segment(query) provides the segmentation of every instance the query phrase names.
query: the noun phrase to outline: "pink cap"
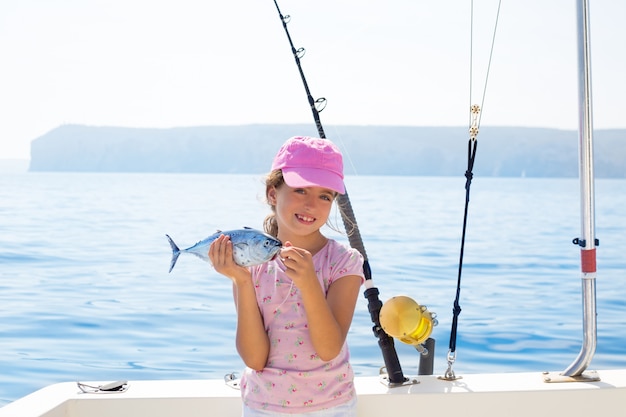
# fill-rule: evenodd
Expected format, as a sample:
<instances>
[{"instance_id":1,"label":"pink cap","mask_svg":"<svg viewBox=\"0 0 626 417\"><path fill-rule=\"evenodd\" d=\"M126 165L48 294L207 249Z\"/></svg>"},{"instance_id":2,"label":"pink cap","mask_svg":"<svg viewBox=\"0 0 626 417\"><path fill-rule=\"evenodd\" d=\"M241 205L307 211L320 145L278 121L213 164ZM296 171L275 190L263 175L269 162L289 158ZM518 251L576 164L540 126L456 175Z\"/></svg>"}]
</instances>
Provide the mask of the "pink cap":
<instances>
[{"instance_id":1,"label":"pink cap","mask_svg":"<svg viewBox=\"0 0 626 417\"><path fill-rule=\"evenodd\" d=\"M281 169L286 184L293 188L299 188L317 186L330 189L341 194L345 193L342 156L337 146L328 140L310 137L295 136L287 140L279 150L272 164L272 170Z\"/></svg>"}]
</instances>

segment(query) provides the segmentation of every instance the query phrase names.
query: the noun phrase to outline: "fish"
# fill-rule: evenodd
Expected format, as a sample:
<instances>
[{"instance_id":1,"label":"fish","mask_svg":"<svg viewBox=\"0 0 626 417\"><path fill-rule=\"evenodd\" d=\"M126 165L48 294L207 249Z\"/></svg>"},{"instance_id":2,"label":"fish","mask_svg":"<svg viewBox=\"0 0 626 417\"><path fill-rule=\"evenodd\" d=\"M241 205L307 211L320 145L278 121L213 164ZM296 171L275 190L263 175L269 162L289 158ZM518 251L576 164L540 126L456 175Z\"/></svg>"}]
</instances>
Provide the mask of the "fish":
<instances>
[{"instance_id":1,"label":"fish","mask_svg":"<svg viewBox=\"0 0 626 417\"><path fill-rule=\"evenodd\" d=\"M172 255L169 272L173 269L181 253L190 253L210 263L208 255L209 248L212 242L222 234L229 236L233 246L233 256L235 263L241 266L247 267L261 264L274 258L280 250L282 246L282 242L276 238L264 232L249 227L228 231L218 231L188 248L184 249L180 249L169 235L165 235L168 240L172 250Z\"/></svg>"}]
</instances>

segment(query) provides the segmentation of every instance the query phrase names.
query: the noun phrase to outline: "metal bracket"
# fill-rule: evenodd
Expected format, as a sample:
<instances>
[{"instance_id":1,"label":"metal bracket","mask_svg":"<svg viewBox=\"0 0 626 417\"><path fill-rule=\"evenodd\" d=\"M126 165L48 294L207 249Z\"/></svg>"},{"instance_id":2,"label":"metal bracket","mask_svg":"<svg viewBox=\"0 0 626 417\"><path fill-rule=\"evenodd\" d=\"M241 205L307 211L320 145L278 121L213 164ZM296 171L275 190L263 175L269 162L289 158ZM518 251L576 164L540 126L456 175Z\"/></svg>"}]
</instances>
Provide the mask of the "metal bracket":
<instances>
[{"instance_id":1,"label":"metal bracket","mask_svg":"<svg viewBox=\"0 0 626 417\"><path fill-rule=\"evenodd\" d=\"M95 394L108 394L123 393L127 391L129 387L128 381L124 380L120 380L96 386L90 385L77 381L77 386L82 393Z\"/></svg>"},{"instance_id":2,"label":"metal bracket","mask_svg":"<svg viewBox=\"0 0 626 417\"><path fill-rule=\"evenodd\" d=\"M589 371L577 376L566 376L559 373L551 372L542 372L544 382L549 383L577 382L594 382L601 381L597 371Z\"/></svg>"},{"instance_id":3,"label":"metal bracket","mask_svg":"<svg viewBox=\"0 0 626 417\"><path fill-rule=\"evenodd\" d=\"M471 125L469 130L470 136L471 141L475 141L477 136L479 132L479 128L478 124L479 120L479 115L481 110L479 105L475 104L473 105L472 105L470 110L471 114Z\"/></svg>"},{"instance_id":4,"label":"metal bracket","mask_svg":"<svg viewBox=\"0 0 626 417\"><path fill-rule=\"evenodd\" d=\"M231 372L233 373L225 374L224 376L224 380L226 385L234 389L239 390L240 390L240 379L238 379L235 372Z\"/></svg>"},{"instance_id":5,"label":"metal bracket","mask_svg":"<svg viewBox=\"0 0 626 417\"><path fill-rule=\"evenodd\" d=\"M421 383L415 378L410 378L404 377L404 381L399 383L395 382L390 382L389 379L388 374L384 371L385 367L381 367L379 371L379 381L384 385L390 388L405 386L414 385Z\"/></svg>"},{"instance_id":6,"label":"metal bracket","mask_svg":"<svg viewBox=\"0 0 626 417\"><path fill-rule=\"evenodd\" d=\"M447 381L454 381L459 380L464 378L461 376L456 376L453 372L450 374L447 373L443 376L438 376L437 379Z\"/></svg>"},{"instance_id":7,"label":"metal bracket","mask_svg":"<svg viewBox=\"0 0 626 417\"><path fill-rule=\"evenodd\" d=\"M585 239L575 238L572 241L573 244L584 248L585 246L586 248L586 241ZM599 239L595 238L594 241L595 246L599 246L600 244Z\"/></svg>"}]
</instances>

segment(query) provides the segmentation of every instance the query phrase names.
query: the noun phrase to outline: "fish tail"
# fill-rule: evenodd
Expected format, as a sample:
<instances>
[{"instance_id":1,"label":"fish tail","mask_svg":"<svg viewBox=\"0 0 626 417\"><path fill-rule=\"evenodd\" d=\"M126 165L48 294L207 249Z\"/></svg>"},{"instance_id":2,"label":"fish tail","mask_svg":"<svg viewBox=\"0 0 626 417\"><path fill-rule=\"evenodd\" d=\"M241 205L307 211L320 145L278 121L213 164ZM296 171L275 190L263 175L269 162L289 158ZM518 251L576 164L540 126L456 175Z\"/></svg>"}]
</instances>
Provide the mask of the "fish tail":
<instances>
[{"instance_id":1,"label":"fish tail","mask_svg":"<svg viewBox=\"0 0 626 417\"><path fill-rule=\"evenodd\" d=\"M166 234L166 236L172 249L172 256L169 271L167 272L171 272L174 267L181 252L177 245L175 243L171 238L170 236Z\"/></svg>"}]
</instances>

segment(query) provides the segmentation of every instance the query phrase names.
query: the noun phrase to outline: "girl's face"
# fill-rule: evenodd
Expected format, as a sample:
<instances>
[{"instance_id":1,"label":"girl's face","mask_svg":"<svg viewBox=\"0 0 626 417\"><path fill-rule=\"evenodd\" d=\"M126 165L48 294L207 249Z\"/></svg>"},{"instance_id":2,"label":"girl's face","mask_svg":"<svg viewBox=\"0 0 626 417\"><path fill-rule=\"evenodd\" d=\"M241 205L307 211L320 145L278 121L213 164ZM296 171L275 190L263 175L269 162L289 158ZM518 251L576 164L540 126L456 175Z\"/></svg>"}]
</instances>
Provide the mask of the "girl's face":
<instances>
[{"instance_id":1,"label":"girl's face","mask_svg":"<svg viewBox=\"0 0 626 417\"><path fill-rule=\"evenodd\" d=\"M317 232L326 222L329 216L333 201L335 197L335 192L326 188L318 187L292 188L285 184L280 186L271 188L268 193L269 203L275 206L276 218L278 225L279 234L285 236L291 234L302 236Z\"/></svg>"}]
</instances>

